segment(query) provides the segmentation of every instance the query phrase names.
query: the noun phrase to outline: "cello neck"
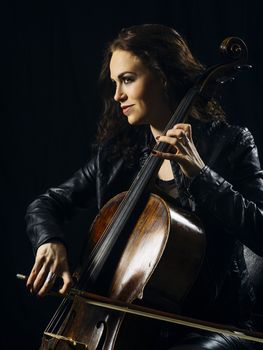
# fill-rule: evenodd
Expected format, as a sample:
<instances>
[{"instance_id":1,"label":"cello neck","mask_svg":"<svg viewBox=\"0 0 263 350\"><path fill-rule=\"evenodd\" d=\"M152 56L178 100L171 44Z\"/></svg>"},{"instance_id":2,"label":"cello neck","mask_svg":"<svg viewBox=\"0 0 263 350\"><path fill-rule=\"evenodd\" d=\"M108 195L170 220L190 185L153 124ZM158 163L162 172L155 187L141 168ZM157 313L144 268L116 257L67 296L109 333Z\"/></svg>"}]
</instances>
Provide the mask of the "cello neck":
<instances>
[{"instance_id":1,"label":"cello neck","mask_svg":"<svg viewBox=\"0 0 263 350\"><path fill-rule=\"evenodd\" d=\"M112 251L122 236L126 225L135 209L142 200L150 191L151 185L162 163L162 159L155 157L150 154L146 161L138 173L122 201L118 209L113 216L112 219L103 235L91 253L87 262L87 270L85 274L85 285L95 283L107 261ZM189 90L170 119L163 132L164 134L177 123L181 122L185 117L189 111L198 93L198 89L194 87ZM154 150L165 152L168 147L165 143L155 144Z\"/></svg>"}]
</instances>

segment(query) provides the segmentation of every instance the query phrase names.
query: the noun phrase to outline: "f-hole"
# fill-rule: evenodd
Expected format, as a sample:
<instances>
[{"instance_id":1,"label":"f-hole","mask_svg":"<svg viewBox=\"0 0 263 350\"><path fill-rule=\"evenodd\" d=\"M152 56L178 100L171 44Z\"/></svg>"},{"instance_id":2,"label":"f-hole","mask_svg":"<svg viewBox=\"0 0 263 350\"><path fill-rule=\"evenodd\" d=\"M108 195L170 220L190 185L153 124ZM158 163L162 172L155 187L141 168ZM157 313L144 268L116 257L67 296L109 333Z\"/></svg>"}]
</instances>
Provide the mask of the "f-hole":
<instances>
[{"instance_id":1,"label":"f-hole","mask_svg":"<svg viewBox=\"0 0 263 350\"><path fill-rule=\"evenodd\" d=\"M96 350L103 350L103 347L106 339L107 329L107 325L105 321L101 321L99 322L98 322L96 326L98 329L102 327L103 327L103 331L101 336L97 347L96 346Z\"/></svg>"}]
</instances>

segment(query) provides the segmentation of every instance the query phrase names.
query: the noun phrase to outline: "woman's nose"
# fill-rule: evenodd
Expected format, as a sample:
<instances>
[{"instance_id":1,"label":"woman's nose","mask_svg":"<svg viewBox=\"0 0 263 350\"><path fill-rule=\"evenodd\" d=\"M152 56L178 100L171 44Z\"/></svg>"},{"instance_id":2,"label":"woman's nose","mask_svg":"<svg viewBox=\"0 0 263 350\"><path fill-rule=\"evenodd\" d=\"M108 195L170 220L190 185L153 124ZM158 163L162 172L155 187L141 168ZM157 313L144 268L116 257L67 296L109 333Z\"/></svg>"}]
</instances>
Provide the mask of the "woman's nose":
<instances>
[{"instance_id":1,"label":"woman's nose","mask_svg":"<svg viewBox=\"0 0 263 350\"><path fill-rule=\"evenodd\" d=\"M118 102L125 100L125 97L126 95L120 85L118 86L116 86L116 88L114 96L114 100Z\"/></svg>"}]
</instances>

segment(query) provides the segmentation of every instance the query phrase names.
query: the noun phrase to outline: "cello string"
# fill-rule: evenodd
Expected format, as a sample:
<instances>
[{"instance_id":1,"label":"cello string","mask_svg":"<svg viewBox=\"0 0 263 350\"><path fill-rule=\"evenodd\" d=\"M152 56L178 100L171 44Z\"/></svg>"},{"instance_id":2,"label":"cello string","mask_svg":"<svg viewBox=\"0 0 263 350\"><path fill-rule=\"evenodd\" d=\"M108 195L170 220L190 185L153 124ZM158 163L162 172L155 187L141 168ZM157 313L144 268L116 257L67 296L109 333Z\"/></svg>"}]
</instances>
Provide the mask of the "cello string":
<instances>
[{"instance_id":1,"label":"cello string","mask_svg":"<svg viewBox=\"0 0 263 350\"><path fill-rule=\"evenodd\" d=\"M51 329L53 333L64 315L67 310L67 308L70 304L70 302L72 302L68 296L62 300L62 301L56 311L52 317L45 330L48 333Z\"/></svg>"},{"instance_id":2,"label":"cello string","mask_svg":"<svg viewBox=\"0 0 263 350\"><path fill-rule=\"evenodd\" d=\"M87 266L81 276L80 280L76 283L76 287L82 289L83 287L87 287L87 282L92 279L96 279L101 271L112 249L119 237L125 224L138 201L139 197L148 185L153 173L161 162L161 160L150 155L136 177L126 195L120 204L118 209L114 214L110 222L89 256ZM180 121L193 101L198 92L197 88L192 88L186 94L171 118L163 132L164 135L172 126ZM60 305L47 326L47 330L53 332L60 322L67 310L71 301L67 298L65 298ZM158 143L154 148L155 150L164 151L167 147L167 145L163 143Z\"/></svg>"},{"instance_id":3,"label":"cello string","mask_svg":"<svg viewBox=\"0 0 263 350\"><path fill-rule=\"evenodd\" d=\"M103 260L103 256L102 254L104 249L104 245L108 245L110 246L112 244L110 240L108 242L110 243L107 243L106 235L105 234L103 238L101 241L99 240L100 244L96 244L94 248L94 252L92 255L93 259L89 259L94 262L95 262L96 254L97 253L99 257L100 262L101 261ZM156 166L157 168L158 162L157 164L156 160L152 160L153 157L149 157L149 164L151 165L151 169L154 170ZM123 206L121 202L120 208L121 207L120 212L118 209L117 211L118 213L122 213L122 211L127 211L127 207L125 207L125 203L127 203L126 196L123 200L124 202ZM158 150L163 150L163 145L159 144L153 149ZM109 230L107 227L107 232L110 232L112 229L112 225L110 222L109 226ZM205 79L205 81L202 86L200 90L202 90L208 79ZM147 180L147 174L146 174L142 171L141 175L144 175L146 180ZM135 186L135 194L140 192L141 188L139 192ZM127 198L129 201L130 197L130 193L129 192ZM181 102L178 106L183 106ZM208 74L206 78L208 78L210 74ZM112 232L112 236L114 236L114 232ZM104 239L105 240L107 244L104 243ZM88 275L88 273L86 273L86 278ZM118 232L118 237L120 233L121 232ZM175 116L173 115L172 119ZM119 225L117 225L118 229ZM200 83L199 86L200 88ZM149 170L148 168L147 171ZM100 248L102 247L103 249ZM87 271L89 270L88 268Z\"/></svg>"},{"instance_id":4,"label":"cello string","mask_svg":"<svg viewBox=\"0 0 263 350\"><path fill-rule=\"evenodd\" d=\"M16 277L21 280L27 280L28 276L27 276L23 274L18 273L17 275L16 273ZM53 295L62 297L62 295L55 291L50 291L52 292L48 292L48 295ZM70 295L67 295L63 300L61 304L65 303L66 299L71 299ZM48 325L47 324L46 330L49 329L50 325L50 323L53 321L51 320ZM57 312L55 314L52 319L56 316L56 314L58 311L57 309ZM74 290L74 288L72 285L72 290Z\"/></svg>"},{"instance_id":5,"label":"cello string","mask_svg":"<svg viewBox=\"0 0 263 350\"><path fill-rule=\"evenodd\" d=\"M152 175L162 160L152 156L149 156L141 170L132 184L124 199L122 201L118 209L113 216L105 231L104 236L101 236L101 241L98 241L98 243L93 250L88 263L88 270L83 275L83 282L91 274L94 267L104 263L106 259L105 252L109 252L112 248L115 242L117 241L122 229L130 215L144 189L152 177ZM166 133L169 128L180 121L186 112L185 106L189 109L190 102L192 102L198 91L196 88L191 88L188 92L178 107L173 116L172 116L163 133ZM162 151L168 146L164 142L155 147ZM117 230L118 234L115 234Z\"/></svg>"}]
</instances>

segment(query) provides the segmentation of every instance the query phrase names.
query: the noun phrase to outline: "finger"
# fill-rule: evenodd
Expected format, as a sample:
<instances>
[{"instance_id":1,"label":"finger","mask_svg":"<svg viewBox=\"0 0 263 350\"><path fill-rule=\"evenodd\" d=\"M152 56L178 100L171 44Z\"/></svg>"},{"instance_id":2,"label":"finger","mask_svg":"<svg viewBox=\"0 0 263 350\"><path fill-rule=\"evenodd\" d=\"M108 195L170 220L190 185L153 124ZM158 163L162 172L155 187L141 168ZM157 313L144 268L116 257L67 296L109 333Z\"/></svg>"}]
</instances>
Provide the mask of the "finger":
<instances>
[{"instance_id":1,"label":"finger","mask_svg":"<svg viewBox=\"0 0 263 350\"><path fill-rule=\"evenodd\" d=\"M181 137L179 137L179 139L182 143L184 146L185 146L191 143L191 142L188 135L186 134L188 133L182 133Z\"/></svg>"},{"instance_id":2,"label":"finger","mask_svg":"<svg viewBox=\"0 0 263 350\"><path fill-rule=\"evenodd\" d=\"M186 132L185 132L181 130L169 129L166 135L166 136L173 137L175 137L177 140L179 142L185 146L190 142L189 138Z\"/></svg>"},{"instance_id":3,"label":"finger","mask_svg":"<svg viewBox=\"0 0 263 350\"><path fill-rule=\"evenodd\" d=\"M166 136L160 136L158 139L159 142L163 142L173 147L175 151L183 152L184 154L185 149L185 145L187 145L182 142L184 138L175 136L174 137Z\"/></svg>"},{"instance_id":4,"label":"finger","mask_svg":"<svg viewBox=\"0 0 263 350\"><path fill-rule=\"evenodd\" d=\"M172 153L156 151L154 151L156 150L152 151L152 153L154 156L169 160L173 160L178 161L182 159L182 156Z\"/></svg>"},{"instance_id":5,"label":"finger","mask_svg":"<svg viewBox=\"0 0 263 350\"><path fill-rule=\"evenodd\" d=\"M26 286L32 293L32 288L34 284L38 274L43 266L43 263L39 260L37 260L34 265L27 279Z\"/></svg>"},{"instance_id":6,"label":"finger","mask_svg":"<svg viewBox=\"0 0 263 350\"><path fill-rule=\"evenodd\" d=\"M66 271L62 274L61 278L62 276L63 283L62 287L59 289L59 293L62 294L64 294L69 291L69 290L73 283L73 280L71 274L67 271Z\"/></svg>"},{"instance_id":7,"label":"finger","mask_svg":"<svg viewBox=\"0 0 263 350\"><path fill-rule=\"evenodd\" d=\"M169 129L166 134L166 136L176 137L179 138L183 136L183 134L184 136L186 132L184 130L180 129L176 129L172 128L173 129Z\"/></svg>"},{"instance_id":8,"label":"finger","mask_svg":"<svg viewBox=\"0 0 263 350\"><path fill-rule=\"evenodd\" d=\"M50 267L49 269L46 265L43 265L41 269L37 275L33 284L32 288L32 292L36 293L40 293L39 292L43 286L48 276L48 272L50 271Z\"/></svg>"},{"instance_id":9,"label":"finger","mask_svg":"<svg viewBox=\"0 0 263 350\"><path fill-rule=\"evenodd\" d=\"M42 282L42 287L40 288L38 292L38 296L42 297L43 296L49 291L51 290L56 280L57 276L58 275L54 272L50 271L46 274L46 279L45 277L43 284Z\"/></svg>"},{"instance_id":10,"label":"finger","mask_svg":"<svg viewBox=\"0 0 263 350\"><path fill-rule=\"evenodd\" d=\"M184 131L187 135L190 141L192 142L192 129L191 124L181 123L176 124L173 128L175 130L179 130Z\"/></svg>"}]
</instances>

